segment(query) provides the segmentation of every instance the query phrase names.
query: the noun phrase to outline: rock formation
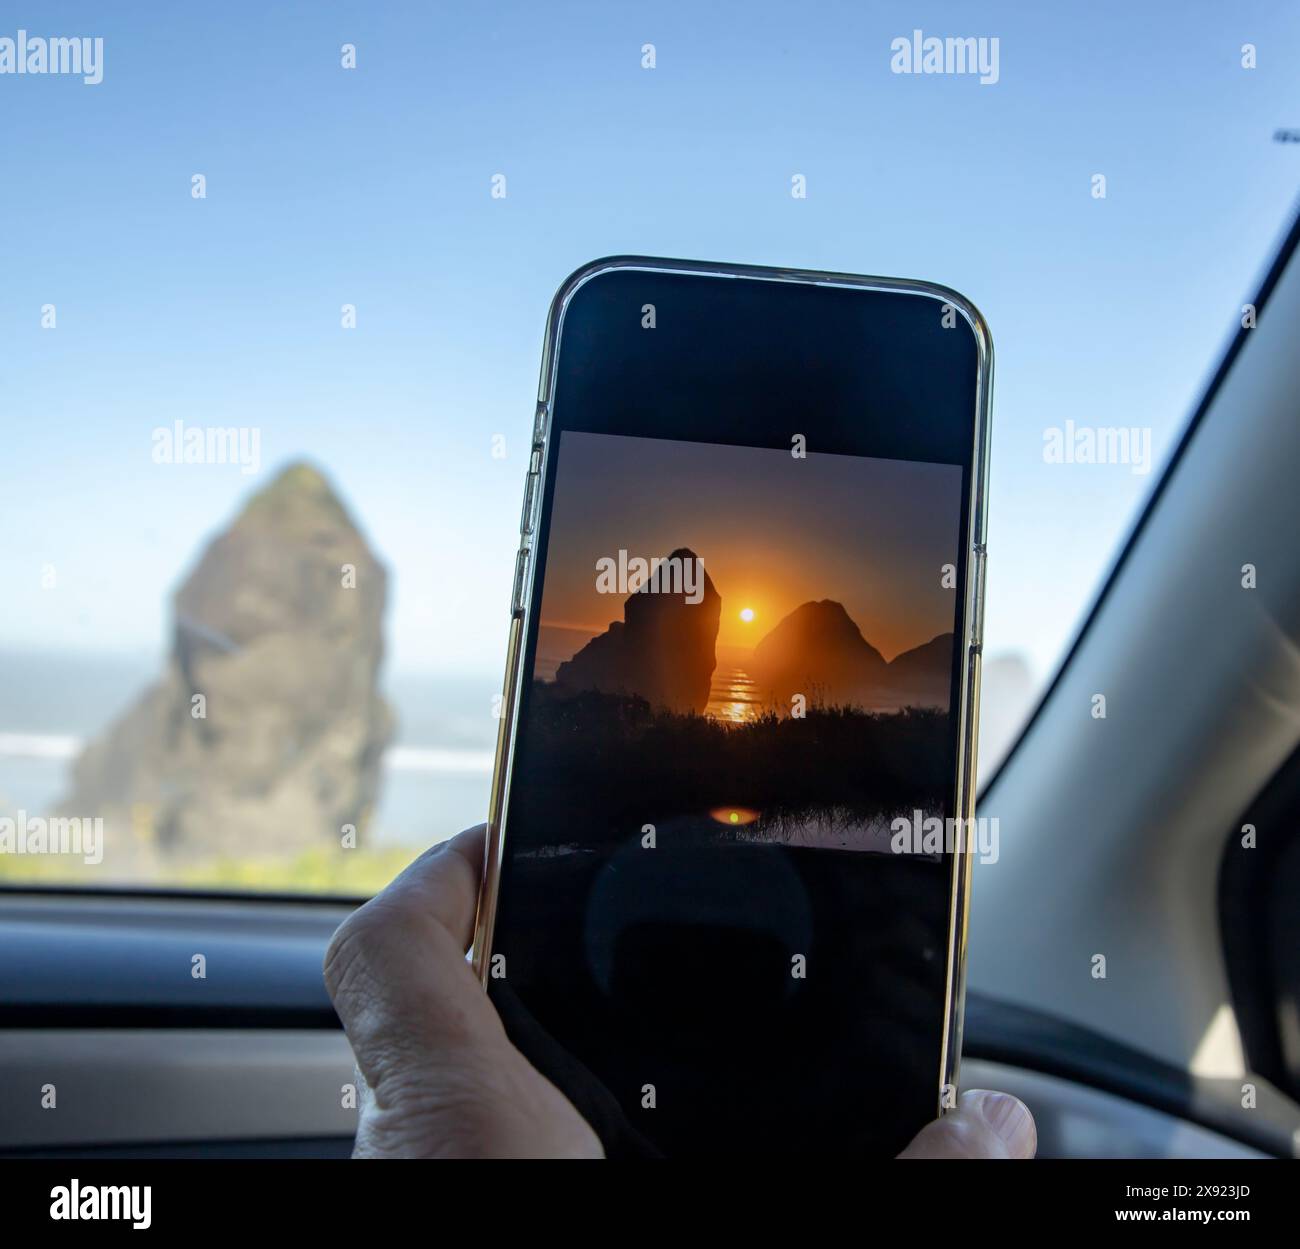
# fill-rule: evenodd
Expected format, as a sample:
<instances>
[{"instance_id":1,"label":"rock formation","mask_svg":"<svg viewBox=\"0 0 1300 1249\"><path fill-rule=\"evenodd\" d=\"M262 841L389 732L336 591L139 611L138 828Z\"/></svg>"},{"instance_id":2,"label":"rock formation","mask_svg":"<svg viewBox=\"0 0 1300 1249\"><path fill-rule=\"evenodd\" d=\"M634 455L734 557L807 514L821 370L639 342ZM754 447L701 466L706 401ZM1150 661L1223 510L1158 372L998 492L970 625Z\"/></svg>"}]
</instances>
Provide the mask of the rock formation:
<instances>
[{"instance_id":1,"label":"rock formation","mask_svg":"<svg viewBox=\"0 0 1300 1249\"><path fill-rule=\"evenodd\" d=\"M212 541L175 595L171 652L164 673L140 700L85 749L73 769L73 791L61 806L105 817L107 865L141 870L143 861L161 864L224 856L281 855L315 845L337 845L344 824L363 830L378 790L380 757L392 734L392 716L377 690L388 576L322 475L307 465L294 465L252 498L231 526Z\"/></svg>"},{"instance_id":2,"label":"rock formation","mask_svg":"<svg viewBox=\"0 0 1300 1249\"><path fill-rule=\"evenodd\" d=\"M829 599L802 604L778 623L755 648L753 664L757 683L784 705L794 693L803 693L812 701L852 701L859 692L877 687L887 666L881 654L865 639L841 603Z\"/></svg>"},{"instance_id":3,"label":"rock formation","mask_svg":"<svg viewBox=\"0 0 1300 1249\"><path fill-rule=\"evenodd\" d=\"M555 684L561 691L576 692L587 690L641 696L656 708L682 713L702 713L708 703L712 674L716 665L715 648L722 602L706 570L703 574L703 597L699 603L689 603L684 592L674 592L670 561L697 561L697 556L688 548L678 548L654 572L645 585L624 600L624 621L616 621L557 669Z\"/></svg>"},{"instance_id":4,"label":"rock formation","mask_svg":"<svg viewBox=\"0 0 1300 1249\"><path fill-rule=\"evenodd\" d=\"M759 696L783 708L795 693L802 693L812 703L859 706L868 710L895 710L904 706L947 707L952 634L945 634L886 663L879 651L866 640L841 603L831 600L804 603L779 622L755 647L752 673Z\"/></svg>"},{"instance_id":5,"label":"rock formation","mask_svg":"<svg viewBox=\"0 0 1300 1249\"><path fill-rule=\"evenodd\" d=\"M891 695L903 705L947 709L949 704L954 635L950 632L937 636L927 643L897 655L887 666L885 683Z\"/></svg>"}]
</instances>

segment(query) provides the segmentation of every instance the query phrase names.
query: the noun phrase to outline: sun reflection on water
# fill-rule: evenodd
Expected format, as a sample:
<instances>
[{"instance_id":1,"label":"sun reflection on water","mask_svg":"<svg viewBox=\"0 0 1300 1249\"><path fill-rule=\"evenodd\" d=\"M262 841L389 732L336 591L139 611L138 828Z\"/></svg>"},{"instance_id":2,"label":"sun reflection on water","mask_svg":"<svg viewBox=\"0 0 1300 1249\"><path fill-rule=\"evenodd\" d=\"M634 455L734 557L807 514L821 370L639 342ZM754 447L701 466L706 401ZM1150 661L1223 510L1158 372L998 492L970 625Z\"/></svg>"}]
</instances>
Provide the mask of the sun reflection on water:
<instances>
[{"instance_id":1,"label":"sun reflection on water","mask_svg":"<svg viewBox=\"0 0 1300 1249\"><path fill-rule=\"evenodd\" d=\"M739 724L757 719L762 711L754 682L745 670L737 668L720 669L715 670L705 715L724 722Z\"/></svg>"}]
</instances>

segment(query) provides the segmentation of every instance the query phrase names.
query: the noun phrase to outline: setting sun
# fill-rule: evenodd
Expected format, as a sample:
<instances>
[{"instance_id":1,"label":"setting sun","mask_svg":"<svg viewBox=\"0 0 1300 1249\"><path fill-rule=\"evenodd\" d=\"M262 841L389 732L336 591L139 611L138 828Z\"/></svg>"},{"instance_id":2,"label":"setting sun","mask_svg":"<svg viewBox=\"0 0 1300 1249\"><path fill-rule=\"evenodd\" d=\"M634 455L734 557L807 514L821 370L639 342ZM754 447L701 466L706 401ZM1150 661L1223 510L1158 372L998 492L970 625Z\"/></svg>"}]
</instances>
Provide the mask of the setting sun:
<instances>
[{"instance_id":1,"label":"setting sun","mask_svg":"<svg viewBox=\"0 0 1300 1249\"><path fill-rule=\"evenodd\" d=\"M753 609L746 607L740 611L739 615L741 620L747 623L753 621L755 614Z\"/></svg>"}]
</instances>

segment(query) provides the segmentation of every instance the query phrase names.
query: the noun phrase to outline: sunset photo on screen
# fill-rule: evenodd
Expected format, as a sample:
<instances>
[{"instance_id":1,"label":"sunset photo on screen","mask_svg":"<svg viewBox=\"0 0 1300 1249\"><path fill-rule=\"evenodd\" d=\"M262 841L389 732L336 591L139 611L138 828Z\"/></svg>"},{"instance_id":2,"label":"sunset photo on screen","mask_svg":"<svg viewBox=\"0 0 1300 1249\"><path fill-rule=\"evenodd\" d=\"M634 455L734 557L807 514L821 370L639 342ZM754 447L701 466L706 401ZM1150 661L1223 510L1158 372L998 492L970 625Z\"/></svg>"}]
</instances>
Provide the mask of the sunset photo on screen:
<instances>
[{"instance_id":1,"label":"sunset photo on screen","mask_svg":"<svg viewBox=\"0 0 1300 1249\"><path fill-rule=\"evenodd\" d=\"M585 793L617 783L622 792L586 810L675 817L743 839L776 838L787 844L863 850L887 850L889 822L895 815L942 806L952 676L961 472L957 466L566 431L560 443L526 736L539 783Z\"/></svg>"}]
</instances>

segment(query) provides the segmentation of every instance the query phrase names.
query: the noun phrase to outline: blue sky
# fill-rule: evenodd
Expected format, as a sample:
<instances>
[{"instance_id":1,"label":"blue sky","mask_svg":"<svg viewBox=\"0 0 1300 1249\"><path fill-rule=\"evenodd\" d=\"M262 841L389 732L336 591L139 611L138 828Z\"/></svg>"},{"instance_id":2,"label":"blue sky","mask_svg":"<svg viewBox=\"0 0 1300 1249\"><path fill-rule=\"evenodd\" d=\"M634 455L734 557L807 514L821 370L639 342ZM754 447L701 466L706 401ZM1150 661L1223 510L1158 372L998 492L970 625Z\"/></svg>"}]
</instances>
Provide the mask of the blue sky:
<instances>
[{"instance_id":1,"label":"blue sky","mask_svg":"<svg viewBox=\"0 0 1300 1249\"><path fill-rule=\"evenodd\" d=\"M1042 679L1062 650L1153 479L1124 466L1044 465L1042 430L1065 422L1151 426L1157 465L1171 446L1291 213L1300 174L1300 146L1272 142L1275 129L1300 126L1300 8L1259 3L1091 4L319 4L172 6L28 3L5 6L0 34L103 36L104 82L0 75L0 122L7 140L0 189L0 345L2 646L156 651L167 633L167 596L207 537L281 464L305 455L328 472L394 573L389 660L399 670L499 673L544 312L554 288L576 266L602 254L631 252L929 278L959 288L986 313L997 346L987 651L1024 653ZM151 430L174 422L261 427L263 472L152 463ZM913 31L1000 39L1000 81L890 73L890 40ZM340 329L341 304L357 305L357 329ZM1258 45L1258 69L1240 68L1244 42ZM357 69L339 67L342 43L357 45ZM191 174L207 177L207 200L191 199ZM789 196L793 173L807 176L807 200ZM56 304L58 329L41 329L40 308ZM493 174L507 174L507 198L489 197ZM641 69L643 43L656 44L657 68ZM44 564L58 569L57 590L40 588ZM1096 172L1107 175L1107 199L1091 197ZM507 458L492 458L492 435L506 435Z\"/></svg>"}]
</instances>

